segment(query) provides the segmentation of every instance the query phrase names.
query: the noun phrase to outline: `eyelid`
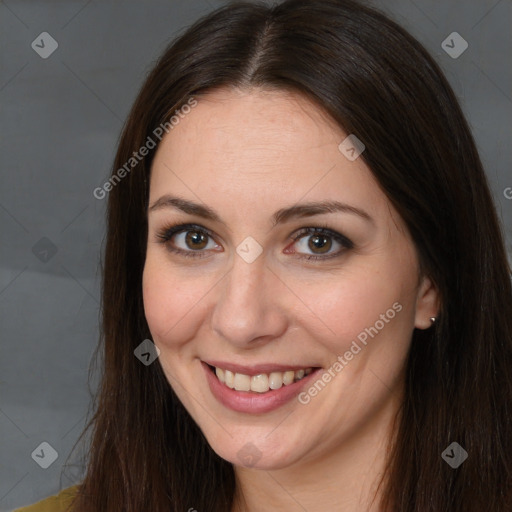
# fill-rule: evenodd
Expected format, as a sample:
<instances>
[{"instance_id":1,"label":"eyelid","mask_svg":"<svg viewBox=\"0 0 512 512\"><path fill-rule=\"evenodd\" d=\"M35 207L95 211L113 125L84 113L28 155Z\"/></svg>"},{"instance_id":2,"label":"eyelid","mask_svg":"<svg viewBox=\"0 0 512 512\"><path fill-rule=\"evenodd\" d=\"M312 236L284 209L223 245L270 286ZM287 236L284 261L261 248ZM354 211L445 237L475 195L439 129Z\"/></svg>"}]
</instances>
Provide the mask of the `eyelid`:
<instances>
[{"instance_id":1,"label":"eyelid","mask_svg":"<svg viewBox=\"0 0 512 512\"><path fill-rule=\"evenodd\" d=\"M342 245L346 246L348 248L353 248L354 245L352 241L342 234L326 226L319 226L301 228L289 237L296 241L304 236L308 234L312 235L317 233L320 234L325 234L330 236Z\"/></svg>"},{"instance_id":2,"label":"eyelid","mask_svg":"<svg viewBox=\"0 0 512 512\"><path fill-rule=\"evenodd\" d=\"M324 255L312 254L306 254L294 251L297 259L311 261L324 261L333 258L339 258L348 250L352 249L354 245L352 241L342 234L324 225L319 225L315 226L311 226L300 228L289 237L296 242L299 240L316 234L325 235L331 238L343 248L335 252Z\"/></svg>"},{"instance_id":3,"label":"eyelid","mask_svg":"<svg viewBox=\"0 0 512 512\"><path fill-rule=\"evenodd\" d=\"M178 249L170 246L169 242L172 237L178 234L189 231L196 231L205 234L214 241L215 237L212 231L200 225L191 223L186 223L184 224L176 224L165 227L157 232L156 236L160 239L159 243L166 245L168 250L172 252L186 257L199 258L207 257L209 255L203 250L198 250L198 251Z\"/></svg>"},{"instance_id":4,"label":"eyelid","mask_svg":"<svg viewBox=\"0 0 512 512\"><path fill-rule=\"evenodd\" d=\"M168 240L172 236L181 232L188 231L196 230L205 234L206 234L212 238L215 238L214 233L209 229L197 224L189 223L179 224L169 225L158 231L157 230L156 236L161 239Z\"/></svg>"},{"instance_id":5,"label":"eyelid","mask_svg":"<svg viewBox=\"0 0 512 512\"><path fill-rule=\"evenodd\" d=\"M345 251L354 247L353 242L342 234L322 224L323 225L309 226L300 228L294 231L288 238L295 242L307 235L322 234L329 236L342 246L343 249L333 254L323 255L308 254L293 252L293 254L299 254L298 259L309 260L325 260L336 257L340 257ZM168 245L169 240L175 235L189 231L196 231L205 234L216 242L216 236L212 231L205 227L198 224L189 223L183 224L176 224L165 227L157 232L156 236L162 241L158 242ZM207 251L203 250L185 250L172 247L168 247L169 251L188 257L200 258L208 256Z\"/></svg>"}]
</instances>

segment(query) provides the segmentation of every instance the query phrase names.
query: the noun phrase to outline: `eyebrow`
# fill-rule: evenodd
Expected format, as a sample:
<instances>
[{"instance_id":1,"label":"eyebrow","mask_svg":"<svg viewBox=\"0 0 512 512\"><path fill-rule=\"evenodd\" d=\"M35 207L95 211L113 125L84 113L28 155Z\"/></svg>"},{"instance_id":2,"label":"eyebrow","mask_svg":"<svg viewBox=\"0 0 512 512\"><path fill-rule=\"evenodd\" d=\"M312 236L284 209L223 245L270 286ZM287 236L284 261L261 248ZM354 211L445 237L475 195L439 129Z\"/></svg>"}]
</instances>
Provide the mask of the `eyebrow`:
<instances>
[{"instance_id":1,"label":"eyebrow","mask_svg":"<svg viewBox=\"0 0 512 512\"><path fill-rule=\"evenodd\" d=\"M272 219L272 227L280 223L286 222L294 218L300 218L329 213L334 213L338 212L352 214L358 216L366 221L373 223L373 218L365 211L350 205L337 201L322 201L318 202L310 202L294 205L280 209L273 214ZM198 216L225 225L225 223L215 211L208 206L166 194L162 196L149 207L147 211L154 211L167 208L172 208L177 209L189 214Z\"/></svg>"}]
</instances>

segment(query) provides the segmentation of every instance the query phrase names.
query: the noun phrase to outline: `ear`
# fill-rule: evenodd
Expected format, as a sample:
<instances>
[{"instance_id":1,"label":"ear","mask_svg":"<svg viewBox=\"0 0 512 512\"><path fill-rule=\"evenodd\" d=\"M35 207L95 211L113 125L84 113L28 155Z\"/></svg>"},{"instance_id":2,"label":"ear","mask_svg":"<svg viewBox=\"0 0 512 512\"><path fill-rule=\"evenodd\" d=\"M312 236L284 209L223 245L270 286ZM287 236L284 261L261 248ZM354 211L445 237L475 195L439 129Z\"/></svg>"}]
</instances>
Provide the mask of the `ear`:
<instances>
[{"instance_id":1,"label":"ear","mask_svg":"<svg viewBox=\"0 0 512 512\"><path fill-rule=\"evenodd\" d=\"M431 317L437 317L439 310L439 294L437 289L429 277L424 276L421 280L417 293L415 322L415 327L419 329L427 329L432 326Z\"/></svg>"}]
</instances>

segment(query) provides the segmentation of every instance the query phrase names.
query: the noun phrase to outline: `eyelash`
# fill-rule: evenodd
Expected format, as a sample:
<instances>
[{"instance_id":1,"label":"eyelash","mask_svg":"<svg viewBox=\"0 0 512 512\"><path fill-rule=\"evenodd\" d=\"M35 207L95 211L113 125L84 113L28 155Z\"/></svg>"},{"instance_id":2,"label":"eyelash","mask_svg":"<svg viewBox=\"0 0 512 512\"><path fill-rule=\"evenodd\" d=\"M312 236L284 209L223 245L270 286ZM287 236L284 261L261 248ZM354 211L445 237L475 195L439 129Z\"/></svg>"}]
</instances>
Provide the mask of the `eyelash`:
<instances>
[{"instance_id":1,"label":"eyelash","mask_svg":"<svg viewBox=\"0 0 512 512\"><path fill-rule=\"evenodd\" d=\"M191 231L206 235L212 239L214 239L213 233L209 230L201 226L194 224L181 224L177 225L171 225L164 228L158 232L156 236L160 239L160 243L167 245L167 249L172 252L181 255L185 257L198 258L206 257L204 250L192 251L194 250L184 250L173 247L168 243L174 235L184 232ZM326 256L304 255L300 256L299 259L314 260L324 260L340 256L348 249L352 249L354 246L353 242L343 235L332 230L325 226L319 226L317 227L309 227L301 228L290 237L295 243L306 235L324 235L330 237L337 242L344 248L336 253Z\"/></svg>"}]
</instances>

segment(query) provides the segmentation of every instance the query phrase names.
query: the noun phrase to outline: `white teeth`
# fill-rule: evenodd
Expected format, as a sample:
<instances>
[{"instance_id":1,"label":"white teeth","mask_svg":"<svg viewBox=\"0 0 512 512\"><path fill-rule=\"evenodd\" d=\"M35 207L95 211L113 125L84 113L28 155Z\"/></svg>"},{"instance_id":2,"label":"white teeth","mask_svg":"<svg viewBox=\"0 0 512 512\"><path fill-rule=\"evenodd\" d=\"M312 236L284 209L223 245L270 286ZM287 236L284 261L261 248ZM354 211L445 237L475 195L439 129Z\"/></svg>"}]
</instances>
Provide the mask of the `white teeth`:
<instances>
[{"instance_id":1,"label":"white teeth","mask_svg":"<svg viewBox=\"0 0 512 512\"><path fill-rule=\"evenodd\" d=\"M215 367L215 373L220 382L224 383L230 388L239 391L250 391L258 393L264 393L270 390L280 389L284 385L286 386L300 380L311 373L314 369L310 368L300 369L295 371L275 372L268 374L260 374L252 376L238 373L234 373L230 371Z\"/></svg>"},{"instance_id":2,"label":"white teeth","mask_svg":"<svg viewBox=\"0 0 512 512\"><path fill-rule=\"evenodd\" d=\"M234 376L234 386L235 390L240 391L249 391L251 388L251 377L247 375L236 373Z\"/></svg>"},{"instance_id":3,"label":"white teeth","mask_svg":"<svg viewBox=\"0 0 512 512\"><path fill-rule=\"evenodd\" d=\"M283 384L286 385L293 383L295 375L295 372L293 371L287 371L283 373Z\"/></svg>"},{"instance_id":4,"label":"white teeth","mask_svg":"<svg viewBox=\"0 0 512 512\"><path fill-rule=\"evenodd\" d=\"M225 374L224 370L220 368L216 368L215 371L217 376L220 381L224 383L225 381Z\"/></svg>"},{"instance_id":5,"label":"white teeth","mask_svg":"<svg viewBox=\"0 0 512 512\"><path fill-rule=\"evenodd\" d=\"M228 370L225 370L224 375L225 380L225 384L230 388L233 389L234 387L234 378L235 374Z\"/></svg>"},{"instance_id":6,"label":"white teeth","mask_svg":"<svg viewBox=\"0 0 512 512\"><path fill-rule=\"evenodd\" d=\"M283 373L281 372L273 372L269 374L269 388L272 389L278 389L282 387L283 383Z\"/></svg>"},{"instance_id":7,"label":"white teeth","mask_svg":"<svg viewBox=\"0 0 512 512\"><path fill-rule=\"evenodd\" d=\"M260 374L258 375L252 376L250 386L251 391L262 393L269 390L269 379L268 375L264 374Z\"/></svg>"}]
</instances>

